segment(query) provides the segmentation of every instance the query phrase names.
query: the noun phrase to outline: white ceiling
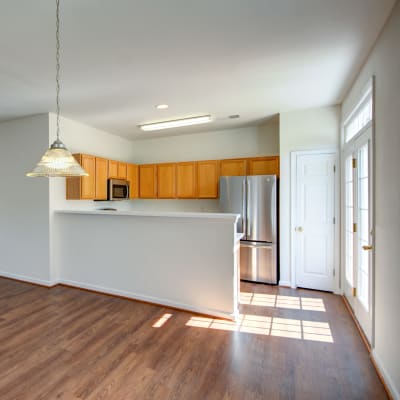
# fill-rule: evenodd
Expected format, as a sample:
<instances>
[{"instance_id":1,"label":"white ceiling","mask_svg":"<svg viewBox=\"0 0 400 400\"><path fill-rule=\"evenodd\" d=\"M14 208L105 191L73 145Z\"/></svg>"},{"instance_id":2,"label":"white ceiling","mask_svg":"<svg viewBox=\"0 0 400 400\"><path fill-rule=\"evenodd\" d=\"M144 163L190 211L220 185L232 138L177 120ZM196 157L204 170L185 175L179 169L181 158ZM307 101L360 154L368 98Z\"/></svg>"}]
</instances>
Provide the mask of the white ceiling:
<instances>
[{"instance_id":1,"label":"white ceiling","mask_svg":"<svg viewBox=\"0 0 400 400\"><path fill-rule=\"evenodd\" d=\"M130 0L61 0L62 82L61 102L62 115L128 138L133 138L221 129L259 123L278 112L336 104L340 102L375 41L396 0ZM54 56L55 52L55 0L2 0L0 11L0 120L55 110ZM149 133L142 133L136 126L143 123L209 113L214 116L215 122L201 126ZM169 103L169 110L156 110L154 106L161 103ZM241 119L228 119L230 114L240 114Z\"/></svg>"}]
</instances>

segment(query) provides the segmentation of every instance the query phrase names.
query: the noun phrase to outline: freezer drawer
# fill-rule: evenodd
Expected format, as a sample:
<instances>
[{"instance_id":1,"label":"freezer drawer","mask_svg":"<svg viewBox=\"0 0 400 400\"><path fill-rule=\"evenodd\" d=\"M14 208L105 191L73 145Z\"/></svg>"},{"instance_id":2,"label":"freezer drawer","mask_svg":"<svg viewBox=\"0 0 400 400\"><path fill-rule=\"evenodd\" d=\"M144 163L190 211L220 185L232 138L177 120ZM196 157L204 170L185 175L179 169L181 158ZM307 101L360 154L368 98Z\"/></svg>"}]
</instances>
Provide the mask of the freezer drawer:
<instances>
[{"instance_id":1,"label":"freezer drawer","mask_svg":"<svg viewBox=\"0 0 400 400\"><path fill-rule=\"evenodd\" d=\"M240 247L240 279L264 283L277 284L277 251L276 244L242 241Z\"/></svg>"}]
</instances>

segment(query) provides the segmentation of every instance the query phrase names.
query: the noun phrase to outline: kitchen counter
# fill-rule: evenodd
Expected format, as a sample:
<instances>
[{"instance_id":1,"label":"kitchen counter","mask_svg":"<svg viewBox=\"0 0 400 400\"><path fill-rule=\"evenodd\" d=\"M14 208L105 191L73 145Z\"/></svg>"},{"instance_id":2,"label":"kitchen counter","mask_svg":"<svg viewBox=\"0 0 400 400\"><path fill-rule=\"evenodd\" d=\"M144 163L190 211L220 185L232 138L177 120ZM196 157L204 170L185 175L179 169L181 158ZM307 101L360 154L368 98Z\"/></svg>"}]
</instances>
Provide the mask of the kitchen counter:
<instances>
[{"instance_id":1,"label":"kitchen counter","mask_svg":"<svg viewBox=\"0 0 400 400\"><path fill-rule=\"evenodd\" d=\"M58 281L69 285L174 307L215 316L233 319L238 315L239 276L238 271L238 242L242 234L236 234L237 214L180 212L159 212L88 210L59 210L54 213L53 241L55 250L53 254L53 270L59 273Z\"/></svg>"},{"instance_id":2,"label":"kitchen counter","mask_svg":"<svg viewBox=\"0 0 400 400\"><path fill-rule=\"evenodd\" d=\"M57 210L56 213L84 214L105 215L112 215L133 216L152 217L187 218L217 219L231 220L237 218L237 214L224 213L190 212L172 212L162 211L158 212L150 211L136 211L104 210Z\"/></svg>"}]
</instances>

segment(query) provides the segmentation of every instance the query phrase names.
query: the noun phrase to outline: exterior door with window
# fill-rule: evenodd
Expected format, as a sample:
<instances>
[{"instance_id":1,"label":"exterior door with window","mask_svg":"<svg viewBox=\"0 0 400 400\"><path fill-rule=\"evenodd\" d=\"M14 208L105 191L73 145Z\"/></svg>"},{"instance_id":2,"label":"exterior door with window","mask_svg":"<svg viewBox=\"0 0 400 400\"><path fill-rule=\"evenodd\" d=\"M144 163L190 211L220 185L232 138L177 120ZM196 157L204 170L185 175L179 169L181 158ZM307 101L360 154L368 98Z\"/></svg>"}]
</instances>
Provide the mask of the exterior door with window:
<instances>
[{"instance_id":1,"label":"exterior door with window","mask_svg":"<svg viewBox=\"0 0 400 400\"><path fill-rule=\"evenodd\" d=\"M373 230L372 185L372 128L370 125L355 141L345 154L345 240L345 273L344 292L354 311L356 317L370 343L372 339L373 259L373 250L374 234Z\"/></svg>"}]
</instances>

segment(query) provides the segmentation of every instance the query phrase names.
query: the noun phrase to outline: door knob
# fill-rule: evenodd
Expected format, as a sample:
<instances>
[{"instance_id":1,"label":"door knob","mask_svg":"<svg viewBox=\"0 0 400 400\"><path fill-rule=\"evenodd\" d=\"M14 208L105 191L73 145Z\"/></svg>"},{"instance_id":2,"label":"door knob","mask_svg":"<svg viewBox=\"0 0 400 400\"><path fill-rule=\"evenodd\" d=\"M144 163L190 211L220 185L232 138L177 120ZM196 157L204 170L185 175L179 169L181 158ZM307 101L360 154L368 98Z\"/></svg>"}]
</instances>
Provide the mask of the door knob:
<instances>
[{"instance_id":1,"label":"door knob","mask_svg":"<svg viewBox=\"0 0 400 400\"><path fill-rule=\"evenodd\" d=\"M303 232L303 227L299 226L295 228L295 231L300 232L300 233Z\"/></svg>"},{"instance_id":2,"label":"door knob","mask_svg":"<svg viewBox=\"0 0 400 400\"><path fill-rule=\"evenodd\" d=\"M362 246L363 250L364 250L366 251L374 249L373 248L373 246L371 245L364 245Z\"/></svg>"}]
</instances>

